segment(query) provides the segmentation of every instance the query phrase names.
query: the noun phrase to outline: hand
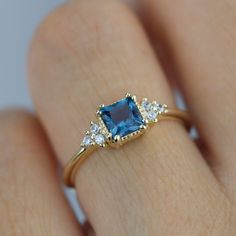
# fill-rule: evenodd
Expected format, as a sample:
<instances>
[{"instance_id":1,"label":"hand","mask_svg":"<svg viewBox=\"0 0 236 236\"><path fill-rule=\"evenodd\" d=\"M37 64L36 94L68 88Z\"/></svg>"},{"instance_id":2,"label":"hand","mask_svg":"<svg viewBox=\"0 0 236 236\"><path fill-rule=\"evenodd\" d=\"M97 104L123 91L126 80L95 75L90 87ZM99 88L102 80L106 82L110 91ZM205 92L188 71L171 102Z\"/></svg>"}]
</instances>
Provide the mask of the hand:
<instances>
[{"instance_id":1,"label":"hand","mask_svg":"<svg viewBox=\"0 0 236 236\"><path fill-rule=\"evenodd\" d=\"M236 231L236 160L235 156L236 136L236 63L236 31L235 26L236 6L233 0L178 1L164 0L142 0L140 8L143 24L138 19L132 11L117 1L100 0L96 1L84 1L78 0L66 4L49 15L39 28L33 41L29 62L29 81L39 120L27 112L10 110L0 114L0 212L1 220L0 235L53 236L79 236L89 235L116 236L198 236L202 235L221 236L234 236ZM142 138L129 143L118 150L110 149L101 149L88 159L76 174L76 188L79 200L94 231L90 227L85 229L77 223L63 195L57 173L56 159L63 168L72 155L78 150L81 140L90 120L94 117L95 108L101 103L107 104L120 98L127 92L135 93L140 97L146 96L173 106L172 88L177 84L183 93L194 121L199 132L202 145L198 147L190 138L182 124L175 121L162 122L151 130ZM148 38L144 26L157 49L158 60ZM45 134L39 123L43 124Z\"/></svg>"}]
</instances>

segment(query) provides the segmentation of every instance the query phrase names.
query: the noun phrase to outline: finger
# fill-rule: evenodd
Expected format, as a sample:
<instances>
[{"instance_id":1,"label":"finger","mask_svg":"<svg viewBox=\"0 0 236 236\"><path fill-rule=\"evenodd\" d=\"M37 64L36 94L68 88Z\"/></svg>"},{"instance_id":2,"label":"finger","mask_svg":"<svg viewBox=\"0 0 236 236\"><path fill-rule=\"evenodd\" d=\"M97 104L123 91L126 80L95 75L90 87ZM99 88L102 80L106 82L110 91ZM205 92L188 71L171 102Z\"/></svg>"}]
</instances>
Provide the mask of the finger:
<instances>
[{"instance_id":1,"label":"finger","mask_svg":"<svg viewBox=\"0 0 236 236\"><path fill-rule=\"evenodd\" d=\"M53 158L53 154L36 119L27 113L20 111L7 111L0 113L0 183L0 216L1 220L0 227L0 235L8 236L13 235L29 235L33 236L40 235L48 236L59 235L75 235L73 236L83 235L80 231L76 221L64 198L61 188L57 179L56 166Z\"/></svg>"},{"instance_id":2,"label":"finger","mask_svg":"<svg viewBox=\"0 0 236 236\"><path fill-rule=\"evenodd\" d=\"M235 121L236 109L234 102L236 99L236 82L235 77L236 73L235 60L236 47L234 41L236 36L234 16L235 18L236 8L232 1L182 1L176 5L170 1L162 0L158 1L150 0L148 1L142 1L146 11L146 19L152 23L153 27L151 31L153 37L164 45L172 61L180 83L201 134L212 157L212 165L222 179L228 183L228 176L234 176L236 163L235 154L236 137L235 133L236 123Z\"/></svg>"},{"instance_id":3,"label":"finger","mask_svg":"<svg viewBox=\"0 0 236 236\"><path fill-rule=\"evenodd\" d=\"M49 16L40 28L34 41L30 61L30 82L37 110L45 126L63 166L77 149L90 120L92 120L96 107L101 103L107 104L119 99L127 92L134 92L140 97L147 96L174 106L169 87L157 62L146 37L140 25L128 9L115 1L96 1L96 2L84 1L76 1L62 7ZM87 160L78 172L76 181L79 198L84 209L95 230L98 235L135 235L139 234L144 235L163 235L171 224L169 216L177 208L180 218L193 220L199 216L196 209L201 209L201 214L212 204L222 207L221 203L217 204L222 195L218 190L218 185L212 175L195 146L190 140L186 131L180 123L171 121L160 124L141 139L133 142L118 150L104 149L97 152ZM182 207L183 201L188 205L196 204L192 210ZM183 228L183 222L178 222L180 233ZM212 187L209 192L208 184ZM213 214L214 209L208 213Z\"/></svg>"}]
</instances>

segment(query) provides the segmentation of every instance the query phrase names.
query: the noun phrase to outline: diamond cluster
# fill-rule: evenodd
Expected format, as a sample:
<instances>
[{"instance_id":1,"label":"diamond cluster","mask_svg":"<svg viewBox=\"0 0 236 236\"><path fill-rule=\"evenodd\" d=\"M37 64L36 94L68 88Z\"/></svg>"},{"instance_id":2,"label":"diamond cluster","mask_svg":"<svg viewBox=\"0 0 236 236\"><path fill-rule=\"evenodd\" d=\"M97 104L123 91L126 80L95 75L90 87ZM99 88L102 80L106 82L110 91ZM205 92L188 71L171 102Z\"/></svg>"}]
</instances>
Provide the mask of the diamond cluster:
<instances>
[{"instance_id":1,"label":"diamond cluster","mask_svg":"<svg viewBox=\"0 0 236 236\"><path fill-rule=\"evenodd\" d=\"M114 140L117 135L120 139L134 133L140 131L142 126L146 126L147 124L151 124L157 122L158 116L162 114L166 111L167 107L166 105L157 103L156 101L149 102L145 97L139 105L134 98L128 95L127 97L112 104L108 106L102 106L99 111L99 121L95 122L91 122L90 127L85 136L81 144L82 147L88 147L96 145L104 147L105 145L110 143L111 139Z\"/></svg>"},{"instance_id":2,"label":"diamond cluster","mask_svg":"<svg viewBox=\"0 0 236 236\"><path fill-rule=\"evenodd\" d=\"M155 101L151 102L148 101L147 98L145 98L142 100L141 107L143 111L143 115L145 119L147 119L148 122L156 122L159 115L165 112L165 111L167 107L165 104L160 104Z\"/></svg>"},{"instance_id":3,"label":"diamond cluster","mask_svg":"<svg viewBox=\"0 0 236 236\"><path fill-rule=\"evenodd\" d=\"M105 146L104 145L106 141L106 138L102 130L101 126L96 123L91 123L89 131L87 131L85 136L81 144L81 146L86 147L93 145Z\"/></svg>"}]
</instances>

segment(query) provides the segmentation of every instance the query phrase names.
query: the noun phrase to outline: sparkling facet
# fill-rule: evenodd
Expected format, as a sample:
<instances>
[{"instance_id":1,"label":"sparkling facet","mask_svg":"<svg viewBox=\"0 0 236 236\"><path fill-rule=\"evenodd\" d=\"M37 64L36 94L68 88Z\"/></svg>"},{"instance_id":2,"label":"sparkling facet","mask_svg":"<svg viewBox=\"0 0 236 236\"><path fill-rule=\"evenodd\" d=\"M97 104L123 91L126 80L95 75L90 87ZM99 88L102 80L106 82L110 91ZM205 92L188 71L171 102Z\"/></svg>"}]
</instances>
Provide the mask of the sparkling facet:
<instances>
[{"instance_id":1,"label":"sparkling facet","mask_svg":"<svg viewBox=\"0 0 236 236\"><path fill-rule=\"evenodd\" d=\"M109 106L102 107L100 110L101 116L102 119L109 132L112 134L112 138L113 138L117 135L121 137L123 137L136 131L140 129L140 126L145 124L145 123L141 114L135 102L131 97L127 97L127 98L121 100Z\"/></svg>"},{"instance_id":2,"label":"sparkling facet","mask_svg":"<svg viewBox=\"0 0 236 236\"><path fill-rule=\"evenodd\" d=\"M158 108L158 112L161 113L163 113L165 110L165 106L161 104L157 104Z\"/></svg>"},{"instance_id":3,"label":"sparkling facet","mask_svg":"<svg viewBox=\"0 0 236 236\"><path fill-rule=\"evenodd\" d=\"M154 113L158 113L159 112L159 108L158 104L154 103L150 104L150 105L148 110L154 112Z\"/></svg>"},{"instance_id":4,"label":"sparkling facet","mask_svg":"<svg viewBox=\"0 0 236 236\"><path fill-rule=\"evenodd\" d=\"M95 137L95 142L99 145L101 145L105 143L105 138L103 134L97 134Z\"/></svg>"},{"instance_id":5,"label":"sparkling facet","mask_svg":"<svg viewBox=\"0 0 236 236\"><path fill-rule=\"evenodd\" d=\"M154 120L157 118L157 113L153 111L149 111L148 114L148 116L149 120L153 121Z\"/></svg>"},{"instance_id":6,"label":"sparkling facet","mask_svg":"<svg viewBox=\"0 0 236 236\"><path fill-rule=\"evenodd\" d=\"M145 98L142 102L141 106L143 107L145 112L144 115L149 121L155 121L157 118L157 116L165 111L165 106L161 104L159 104L154 101L150 103L151 102L148 102Z\"/></svg>"},{"instance_id":7,"label":"sparkling facet","mask_svg":"<svg viewBox=\"0 0 236 236\"><path fill-rule=\"evenodd\" d=\"M99 132L100 128L96 123L93 123L90 127L90 129L91 133L96 134Z\"/></svg>"},{"instance_id":8,"label":"sparkling facet","mask_svg":"<svg viewBox=\"0 0 236 236\"><path fill-rule=\"evenodd\" d=\"M146 110L147 110L150 104L146 99L144 99L141 104L142 107Z\"/></svg>"},{"instance_id":9,"label":"sparkling facet","mask_svg":"<svg viewBox=\"0 0 236 236\"><path fill-rule=\"evenodd\" d=\"M84 146L88 146L92 144L92 138L88 135L86 135L83 140L82 143Z\"/></svg>"}]
</instances>

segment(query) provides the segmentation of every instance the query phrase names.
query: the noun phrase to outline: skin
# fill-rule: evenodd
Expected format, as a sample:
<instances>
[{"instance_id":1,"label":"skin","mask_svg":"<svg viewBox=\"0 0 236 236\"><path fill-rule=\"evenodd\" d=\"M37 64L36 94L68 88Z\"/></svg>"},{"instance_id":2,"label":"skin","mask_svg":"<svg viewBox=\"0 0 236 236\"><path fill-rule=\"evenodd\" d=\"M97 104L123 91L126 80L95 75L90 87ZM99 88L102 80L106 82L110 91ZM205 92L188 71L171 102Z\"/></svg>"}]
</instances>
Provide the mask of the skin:
<instances>
[{"instance_id":1,"label":"skin","mask_svg":"<svg viewBox=\"0 0 236 236\"><path fill-rule=\"evenodd\" d=\"M0 116L0 212L1 220L0 235L51 235L58 235L149 236L156 235L205 236L236 235L236 161L235 157L236 135L236 105L235 26L236 5L234 1L206 0L193 1L181 0L176 5L170 0L139 0L139 11L135 13L123 3L113 0L86 1L76 0L65 4L50 14L38 28L31 47L29 59L29 83L36 110L36 116L24 111L1 111ZM108 104L121 98L127 92L135 93L139 98L146 97L174 106L172 91L174 86L178 86L183 93L194 122L200 134L201 148L192 141L182 124L175 121L162 122L149 131L145 136L128 144L117 150L109 149L100 150L87 159L76 175L76 189L78 197L91 226L87 227L79 225L63 195L57 172L57 160L62 168L76 151L90 120L92 120L97 106L102 103Z\"/></svg>"}]
</instances>

